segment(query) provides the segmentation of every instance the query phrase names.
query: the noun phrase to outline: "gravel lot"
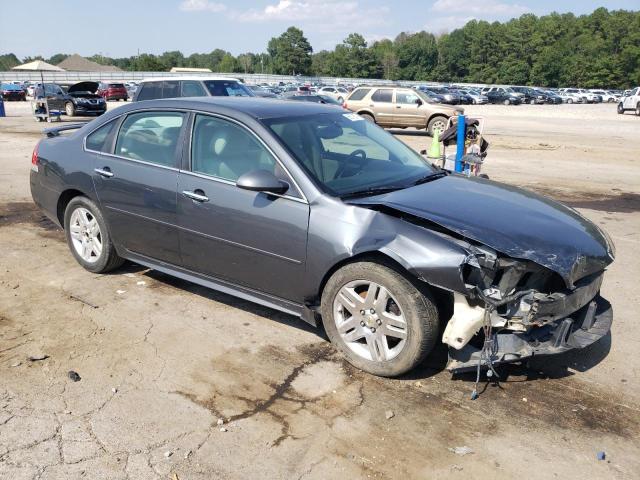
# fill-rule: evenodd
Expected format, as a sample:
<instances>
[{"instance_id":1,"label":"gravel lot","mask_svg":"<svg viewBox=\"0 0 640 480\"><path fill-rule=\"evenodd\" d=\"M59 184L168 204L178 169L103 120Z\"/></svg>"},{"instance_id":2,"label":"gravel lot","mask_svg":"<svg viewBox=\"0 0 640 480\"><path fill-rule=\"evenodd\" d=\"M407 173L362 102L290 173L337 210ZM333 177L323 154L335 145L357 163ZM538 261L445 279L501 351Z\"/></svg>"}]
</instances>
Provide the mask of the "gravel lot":
<instances>
[{"instance_id":1,"label":"gravel lot","mask_svg":"<svg viewBox=\"0 0 640 480\"><path fill-rule=\"evenodd\" d=\"M347 365L321 334L291 317L130 264L110 275L93 275L78 266L68 251L62 234L32 206L28 184L30 154L43 126L30 119L28 104L6 103L8 118L0 118L0 473L0 479L110 479L425 478L638 478L640 467L640 369L634 355L640 350L638 275L640 271L640 117L615 114L615 105L505 106L468 107L467 113L485 116L491 148L484 171L494 179L527 187L564 201L610 232L617 246L617 259L604 279L603 295L614 304L613 333L587 350L518 367L501 368L502 383L488 386L478 401L469 400L474 376L451 376L442 370L447 352L440 346L422 367L402 379L381 379L364 374ZM428 148L431 140L419 131L399 130L393 132L416 149ZM71 369L82 377L76 383L67 376ZM607 452L605 461L596 459L599 451Z\"/></svg>"}]
</instances>

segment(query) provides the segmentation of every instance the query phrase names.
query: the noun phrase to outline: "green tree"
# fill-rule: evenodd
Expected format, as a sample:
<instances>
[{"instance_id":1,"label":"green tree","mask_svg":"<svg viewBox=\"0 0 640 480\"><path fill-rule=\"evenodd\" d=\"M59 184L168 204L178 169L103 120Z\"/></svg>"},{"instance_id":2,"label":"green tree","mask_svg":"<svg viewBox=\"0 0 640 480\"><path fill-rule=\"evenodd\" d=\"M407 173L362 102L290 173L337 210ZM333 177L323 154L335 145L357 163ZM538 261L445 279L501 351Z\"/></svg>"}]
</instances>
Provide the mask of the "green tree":
<instances>
[{"instance_id":1,"label":"green tree","mask_svg":"<svg viewBox=\"0 0 640 480\"><path fill-rule=\"evenodd\" d=\"M313 50L310 44L300 29L292 26L287 29L282 35L273 38L269 41L267 49L270 56L272 57L274 73L281 74L310 74L312 61L311 56Z\"/></svg>"},{"instance_id":2,"label":"green tree","mask_svg":"<svg viewBox=\"0 0 640 480\"><path fill-rule=\"evenodd\" d=\"M7 53L9 54L0 55L0 71L7 71L16 66L21 64L20 60L12 53Z\"/></svg>"},{"instance_id":3,"label":"green tree","mask_svg":"<svg viewBox=\"0 0 640 480\"><path fill-rule=\"evenodd\" d=\"M220 72L233 72L237 71L238 65L237 61L234 56L229 53L226 53L221 60L218 65L216 70Z\"/></svg>"}]
</instances>

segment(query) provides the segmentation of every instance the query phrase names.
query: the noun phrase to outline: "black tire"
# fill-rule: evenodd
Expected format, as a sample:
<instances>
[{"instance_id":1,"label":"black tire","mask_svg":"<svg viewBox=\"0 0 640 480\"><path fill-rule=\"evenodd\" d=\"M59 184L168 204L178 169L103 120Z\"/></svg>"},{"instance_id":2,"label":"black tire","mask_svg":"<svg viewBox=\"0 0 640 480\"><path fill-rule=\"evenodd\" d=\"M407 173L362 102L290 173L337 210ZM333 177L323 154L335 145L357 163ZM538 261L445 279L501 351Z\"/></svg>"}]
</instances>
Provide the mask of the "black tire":
<instances>
[{"instance_id":1,"label":"black tire","mask_svg":"<svg viewBox=\"0 0 640 480\"><path fill-rule=\"evenodd\" d=\"M73 103L71 102L67 102L65 105L65 111L68 117L72 117L75 116L75 107Z\"/></svg>"},{"instance_id":2,"label":"black tire","mask_svg":"<svg viewBox=\"0 0 640 480\"><path fill-rule=\"evenodd\" d=\"M636 106L635 113L638 116L640 116L640 101Z\"/></svg>"},{"instance_id":3,"label":"black tire","mask_svg":"<svg viewBox=\"0 0 640 480\"><path fill-rule=\"evenodd\" d=\"M389 265L371 262L359 262L346 265L335 272L328 281L322 295L321 309L324 327L329 338L351 364L360 369L374 375L389 377L401 375L419 365L432 350L439 332L439 317L435 303L425 292L421 292L407 277ZM385 287L397 301L399 307L405 318L407 328L406 343L397 355L389 360L369 360L355 353L344 341L338 332L334 316L334 300L344 285L357 280L364 280L373 282Z\"/></svg>"},{"instance_id":4,"label":"black tire","mask_svg":"<svg viewBox=\"0 0 640 480\"><path fill-rule=\"evenodd\" d=\"M505 99L503 102L504 105L510 105L510 103L511 103L509 99Z\"/></svg>"},{"instance_id":5,"label":"black tire","mask_svg":"<svg viewBox=\"0 0 640 480\"><path fill-rule=\"evenodd\" d=\"M439 129L441 134L446 128L447 122L448 122L448 118L444 116L440 115L436 115L430 119L428 123L426 128L429 135L433 136L435 128L441 127Z\"/></svg>"},{"instance_id":6,"label":"black tire","mask_svg":"<svg viewBox=\"0 0 640 480\"><path fill-rule=\"evenodd\" d=\"M341 103L344 103L344 100L342 96L341 96L337 98L337 101Z\"/></svg>"},{"instance_id":7,"label":"black tire","mask_svg":"<svg viewBox=\"0 0 640 480\"><path fill-rule=\"evenodd\" d=\"M370 122L375 124L376 122L375 117L372 115L368 113L359 113L360 116L366 120Z\"/></svg>"},{"instance_id":8,"label":"black tire","mask_svg":"<svg viewBox=\"0 0 640 480\"><path fill-rule=\"evenodd\" d=\"M530 105L535 105L536 103L535 99L531 99L530 101Z\"/></svg>"},{"instance_id":9,"label":"black tire","mask_svg":"<svg viewBox=\"0 0 640 480\"><path fill-rule=\"evenodd\" d=\"M79 264L89 271L95 273L106 273L119 267L124 263L124 259L118 256L112 241L102 214L100 210L96 204L86 197L82 196L76 196L68 204L65 210L64 219L64 225L65 235L69 249ZM84 260L78 253L73 245L70 230L70 220L73 212L80 207L86 209L96 220L100 229L102 245L102 252L96 261L91 263Z\"/></svg>"},{"instance_id":10,"label":"black tire","mask_svg":"<svg viewBox=\"0 0 640 480\"><path fill-rule=\"evenodd\" d=\"M617 107L617 113L620 114L624 114L624 108L622 102L620 102Z\"/></svg>"},{"instance_id":11,"label":"black tire","mask_svg":"<svg viewBox=\"0 0 640 480\"><path fill-rule=\"evenodd\" d=\"M573 104L573 100L572 98L568 98L567 103L569 104Z\"/></svg>"}]
</instances>

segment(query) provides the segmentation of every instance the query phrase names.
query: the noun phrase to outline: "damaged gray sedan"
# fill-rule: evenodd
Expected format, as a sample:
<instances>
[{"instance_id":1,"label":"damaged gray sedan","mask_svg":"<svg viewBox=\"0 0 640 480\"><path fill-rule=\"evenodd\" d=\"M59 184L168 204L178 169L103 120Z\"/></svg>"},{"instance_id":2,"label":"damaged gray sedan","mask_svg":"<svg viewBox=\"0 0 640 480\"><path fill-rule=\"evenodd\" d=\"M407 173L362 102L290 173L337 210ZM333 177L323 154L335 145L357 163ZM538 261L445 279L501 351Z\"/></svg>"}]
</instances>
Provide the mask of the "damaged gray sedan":
<instances>
[{"instance_id":1,"label":"damaged gray sedan","mask_svg":"<svg viewBox=\"0 0 640 480\"><path fill-rule=\"evenodd\" d=\"M187 98L133 103L113 110L90 124L51 128L33 152L30 183L34 201L50 218L64 228L71 253L85 269L99 274L116 268L127 260L300 317L313 325L322 324L329 337L352 364L375 375L394 376L408 371L423 361L439 340L448 345L451 371L557 353L591 344L610 331L612 308L599 294L605 269L614 259L613 243L605 233L574 210L524 190L483 179L462 177L434 168L418 154L379 127L337 107L309 103L237 98Z\"/></svg>"}]
</instances>

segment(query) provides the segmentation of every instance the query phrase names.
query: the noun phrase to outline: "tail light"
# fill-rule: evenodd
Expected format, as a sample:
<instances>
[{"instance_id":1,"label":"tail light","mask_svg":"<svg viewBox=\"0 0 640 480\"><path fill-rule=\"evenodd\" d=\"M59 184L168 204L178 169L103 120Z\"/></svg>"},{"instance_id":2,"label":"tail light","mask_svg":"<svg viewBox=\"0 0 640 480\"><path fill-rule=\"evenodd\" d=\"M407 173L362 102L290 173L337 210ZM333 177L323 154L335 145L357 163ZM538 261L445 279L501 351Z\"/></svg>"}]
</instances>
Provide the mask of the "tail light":
<instances>
[{"instance_id":1,"label":"tail light","mask_svg":"<svg viewBox=\"0 0 640 480\"><path fill-rule=\"evenodd\" d=\"M38 141L38 142L34 148L31 159L31 169L36 172L38 171L38 152L40 141Z\"/></svg>"}]
</instances>

